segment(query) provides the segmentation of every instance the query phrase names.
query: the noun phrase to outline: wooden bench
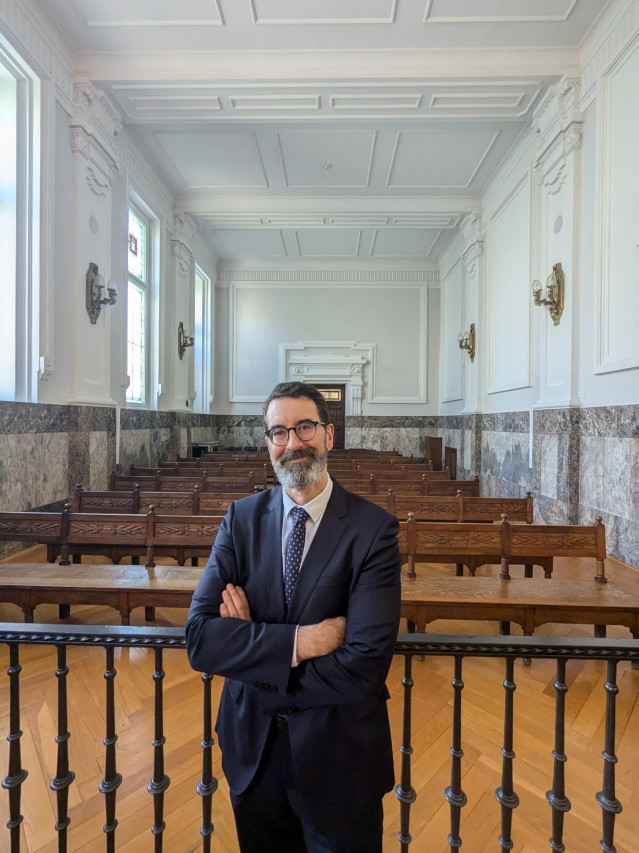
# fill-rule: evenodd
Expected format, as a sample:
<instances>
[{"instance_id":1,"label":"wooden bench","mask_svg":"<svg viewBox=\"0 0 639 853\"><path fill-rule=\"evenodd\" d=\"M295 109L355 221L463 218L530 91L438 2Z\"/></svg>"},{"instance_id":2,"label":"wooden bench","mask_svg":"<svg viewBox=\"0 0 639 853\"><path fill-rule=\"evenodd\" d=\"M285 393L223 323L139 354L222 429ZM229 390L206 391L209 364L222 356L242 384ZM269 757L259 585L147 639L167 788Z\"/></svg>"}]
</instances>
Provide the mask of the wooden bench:
<instances>
[{"instance_id":1,"label":"wooden bench","mask_svg":"<svg viewBox=\"0 0 639 853\"><path fill-rule=\"evenodd\" d=\"M533 505L532 494L528 492L526 498L498 498L465 496L458 493L455 497L447 496L395 495L390 489L387 494L365 495L369 500L386 509L401 520L406 521L411 514L419 521L468 523L501 522L503 514L507 516L509 522L533 523Z\"/></svg>"},{"instance_id":2,"label":"wooden bench","mask_svg":"<svg viewBox=\"0 0 639 853\"><path fill-rule=\"evenodd\" d=\"M195 474L191 476L157 476L153 477L112 474L109 485L110 490L132 490L138 485L142 491L194 491L196 487L202 492L241 492L245 494L249 494L264 488L264 484L256 483L255 479L249 475L245 478L240 479L228 478L208 478L205 471L200 474Z\"/></svg>"},{"instance_id":3,"label":"wooden bench","mask_svg":"<svg viewBox=\"0 0 639 853\"><path fill-rule=\"evenodd\" d=\"M33 623L35 607L42 604L58 604L62 618L69 614L69 606L78 604L114 607L119 612L122 625L129 625L131 609L144 606L146 621L152 621L155 607L189 607L193 592L203 569L180 566L160 566L149 568L137 565L111 565L77 564L69 565L13 562L0 564L0 600L18 605L23 610L25 622Z\"/></svg>"},{"instance_id":4,"label":"wooden bench","mask_svg":"<svg viewBox=\"0 0 639 853\"><path fill-rule=\"evenodd\" d=\"M65 510L63 514L67 515L67 535L60 548L60 565L69 565L69 557L79 558L83 555L103 555L117 565L124 556L145 557L147 567L155 566L155 556L171 557L183 566L187 559L195 561L200 557L209 555L223 516L183 515L158 515L152 510L144 515L108 513L72 513Z\"/></svg>"},{"instance_id":5,"label":"wooden bench","mask_svg":"<svg viewBox=\"0 0 639 853\"><path fill-rule=\"evenodd\" d=\"M452 480L448 479L430 480L425 476L419 481L401 480L379 480L372 474L368 481L364 480L360 481L356 479L345 481L345 488L362 495L387 494L390 488L395 495L416 495L433 496L447 495L455 497L458 491L467 496L479 496L479 480Z\"/></svg>"},{"instance_id":6,"label":"wooden bench","mask_svg":"<svg viewBox=\"0 0 639 853\"><path fill-rule=\"evenodd\" d=\"M639 598L617 583L602 584L588 580L570 580L518 579L483 578L431 577L402 577L402 615L419 630L424 631L429 623L437 619L449 619L499 621L506 632L509 622L520 624L525 635L532 635L537 627L546 623L589 624L595 626L595 636L605 637L605 625L619 625L627 627L635 639L639 638Z\"/></svg>"},{"instance_id":7,"label":"wooden bench","mask_svg":"<svg viewBox=\"0 0 639 853\"><path fill-rule=\"evenodd\" d=\"M500 521L505 513L509 522L533 523L533 502L531 492L527 492L525 498L497 498L478 496L466 496L458 492L456 496L413 496L395 495L394 491L390 491L386 499L386 509L401 519L406 520L411 512L417 520L468 522L476 523Z\"/></svg>"},{"instance_id":8,"label":"wooden bench","mask_svg":"<svg viewBox=\"0 0 639 853\"><path fill-rule=\"evenodd\" d=\"M463 566L467 565L470 575L474 576L478 567L485 564L501 564L501 579L509 578L511 564L524 564L526 577L532 577L533 565L541 565L546 579L552 576L554 557L586 557L595 559L595 581L605 584L605 527L598 516L593 525L576 525L510 524L504 515L500 524L419 522L412 516L406 521L400 521L399 541L401 557L408 565L408 577L416 577L415 564L419 562L455 563L457 575L463 574Z\"/></svg>"},{"instance_id":9,"label":"wooden bench","mask_svg":"<svg viewBox=\"0 0 639 853\"><path fill-rule=\"evenodd\" d=\"M0 512L0 541L45 544L47 549L47 560L54 563L60 547L68 532L68 516L61 512L17 512Z\"/></svg>"},{"instance_id":10,"label":"wooden bench","mask_svg":"<svg viewBox=\"0 0 639 853\"><path fill-rule=\"evenodd\" d=\"M142 491L136 488L130 492L122 491L86 491L79 485L75 491L71 505L71 512L103 513L107 512L146 513L153 508L157 514L204 515L217 515L225 513L230 503L247 496L245 492L207 492L201 493L197 488L192 492L172 491Z\"/></svg>"}]
</instances>

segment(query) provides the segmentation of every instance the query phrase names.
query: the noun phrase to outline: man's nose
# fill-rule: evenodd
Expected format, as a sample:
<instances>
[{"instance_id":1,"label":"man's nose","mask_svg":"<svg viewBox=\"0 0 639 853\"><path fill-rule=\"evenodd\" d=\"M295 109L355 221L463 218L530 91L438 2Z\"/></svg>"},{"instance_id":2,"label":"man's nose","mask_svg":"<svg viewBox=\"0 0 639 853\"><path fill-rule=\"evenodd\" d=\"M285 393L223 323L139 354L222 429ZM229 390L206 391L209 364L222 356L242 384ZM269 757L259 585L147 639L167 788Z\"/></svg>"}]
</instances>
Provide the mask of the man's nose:
<instances>
[{"instance_id":1,"label":"man's nose","mask_svg":"<svg viewBox=\"0 0 639 853\"><path fill-rule=\"evenodd\" d=\"M294 429L290 429L288 433L288 438L287 442L286 447L292 450L297 449L304 444L298 436Z\"/></svg>"}]
</instances>

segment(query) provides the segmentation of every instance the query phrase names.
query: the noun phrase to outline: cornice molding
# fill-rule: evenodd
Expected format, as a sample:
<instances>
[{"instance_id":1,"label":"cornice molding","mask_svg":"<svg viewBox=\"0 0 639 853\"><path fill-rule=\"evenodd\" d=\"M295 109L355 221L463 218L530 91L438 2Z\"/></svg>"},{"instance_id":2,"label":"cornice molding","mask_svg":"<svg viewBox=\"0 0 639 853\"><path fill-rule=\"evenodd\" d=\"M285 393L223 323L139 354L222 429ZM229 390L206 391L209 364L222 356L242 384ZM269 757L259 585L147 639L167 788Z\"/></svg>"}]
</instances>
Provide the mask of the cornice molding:
<instances>
[{"instance_id":1,"label":"cornice molding","mask_svg":"<svg viewBox=\"0 0 639 853\"><path fill-rule=\"evenodd\" d=\"M582 97L581 108L584 109L594 100L597 95L599 81L639 38L639 0L627 0L624 6L598 40L588 55L583 58L582 71Z\"/></svg>"},{"instance_id":2,"label":"cornice molding","mask_svg":"<svg viewBox=\"0 0 639 853\"><path fill-rule=\"evenodd\" d=\"M72 103L73 91L73 66L71 52L55 41L44 23L38 19L22 0L0 0L0 20L2 24L2 30L12 45L39 74L55 82L59 99L69 110Z\"/></svg>"},{"instance_id":3,"label":"cornice molding","mask_svg":"<svg viewBox=\"0 0 639 853\"><path fill-rule=\"evenodd\" d=\"M257 269L227 268L218 268L218 282L235 282L268 283L277 282L308 283L342 283L365 284L374 283L427 284L439 282L438 270L351 270Z\"/></svg>"}]
</instances>

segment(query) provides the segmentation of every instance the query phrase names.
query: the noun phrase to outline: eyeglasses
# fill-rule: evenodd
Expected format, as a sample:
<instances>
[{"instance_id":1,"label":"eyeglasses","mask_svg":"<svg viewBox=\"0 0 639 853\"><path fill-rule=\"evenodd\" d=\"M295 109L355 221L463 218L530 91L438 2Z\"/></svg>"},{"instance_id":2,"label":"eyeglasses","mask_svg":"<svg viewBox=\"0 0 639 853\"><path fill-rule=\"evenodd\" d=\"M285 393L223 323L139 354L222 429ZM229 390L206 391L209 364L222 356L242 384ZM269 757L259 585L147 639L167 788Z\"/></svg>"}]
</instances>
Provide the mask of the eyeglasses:
<instances>
[{"instance_id":1,"label":"eyeglasses","mask_svg":"<svg viewBox=\"0 0 639 853\"><path fill-rule=\"evenodd\" d=\"M265 436L275 445L284 445L288 443L290 431L294 431L299 439L303 441L311 441L316 435L317 426L326 426L326 422L307 420L303 420L293 427L287 428L283 426L276 426L265 432Z\"/></svg>"}]
</instances>

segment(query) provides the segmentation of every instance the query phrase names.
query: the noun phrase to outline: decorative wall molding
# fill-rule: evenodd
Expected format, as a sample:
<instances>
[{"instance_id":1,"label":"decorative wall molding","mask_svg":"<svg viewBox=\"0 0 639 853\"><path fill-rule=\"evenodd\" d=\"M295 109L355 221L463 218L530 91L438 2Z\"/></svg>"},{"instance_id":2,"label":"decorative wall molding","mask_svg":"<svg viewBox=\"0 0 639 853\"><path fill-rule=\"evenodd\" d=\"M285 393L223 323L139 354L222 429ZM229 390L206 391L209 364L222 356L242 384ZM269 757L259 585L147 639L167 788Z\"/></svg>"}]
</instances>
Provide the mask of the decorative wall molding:
<instances>
[{"instance_id":1,"label":"decorative wall molding","mask_svg":"<svg viewBox=\"0 0 639 853\"><path fill-rule=\"evenodd\" d=\"M263 282L267 284L275 282L307 283L360 283L364 284L373 283L387 284L392 283L439 283L439 270L378 270L290 269L247 269L222 267L218 271L218 282Z\"/></svg>"},{"instance_id":2,"label":"decorative wall molding","mask_svg":"<svg viewBox=\"0 0 639 853\"><path fill-rule=\"evenodd\" d=\"M375 345L349 341L300 341L280 344L280 375L284 377L284 381L305 381L344 384L346 388L346 415L362 415L361 404L365 370L367 365L374 369L375 353Z\"/></svg>"},{"instance_id":3,"label":"decorative wall molding","mask_svg":"<svg viewBox=\"0 0 639 853\"><path fill-rule=\"evenodd\" d=\"M187 246L179 240L171 240L171 254L176 260L176 268L181 278L187 279L194 264L194 259L193 255Z\"/></svg>"},{"instance_id":4,"label":"decorative wall molding","mask_svg":"<svg viewBox=\"0 0 639 853\"><path fill-rule=\"evenodd\" d=\"M522 140L520 147L510 160L510 157L497 174L483 198L483 221L488 223L507 202L523 181L527 179L532 169L534 160L534 136L532 132Z\"/></svg>"},{"instance_id":5,"label":"decorative wall molding","mask_svg":"<svg viewBox=\"0 0 639 853\"><path fill-rule=\"evenodd\" d=\"M474 279L478 273L479 266L484 254L484 241L479 241L472 244L466 251L463 256L464 272L465 279L470 280Z\"/></svg>"},{"instance_id":6,"label":"decorative wall molding","mask_svg":"<svg viewBox=\"0 0 639 853\"><path fill-rule=\"evenodd\" d=\"M87 80L79 80L73 84L73 113L70 120L72 132L72 146L74 151L88 156L98 147L103 159L108 159L116 170L120 167L116 141L122 132L122 125L118 113L104 93ZM82 134L86 135L82 141Z\"/></svg>"},{"instance_id":7,"label":"decorative wall molding","mask_svg":"<svg viewBox=\"0 0 639 853\"><path fill-rule=\"evenodd\" d=\"M624 7L613 20L604 34L599 37L596 43L583 59L582 68L582 95L581 108L585 110L590 103L597 97L599 81L604 73L630 48L632 43L639 38L639 4L634 0L626 0Z\"/></svg>"}]
</instances>

